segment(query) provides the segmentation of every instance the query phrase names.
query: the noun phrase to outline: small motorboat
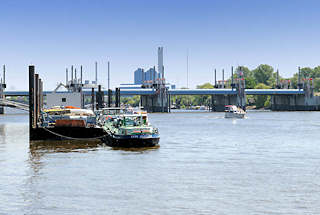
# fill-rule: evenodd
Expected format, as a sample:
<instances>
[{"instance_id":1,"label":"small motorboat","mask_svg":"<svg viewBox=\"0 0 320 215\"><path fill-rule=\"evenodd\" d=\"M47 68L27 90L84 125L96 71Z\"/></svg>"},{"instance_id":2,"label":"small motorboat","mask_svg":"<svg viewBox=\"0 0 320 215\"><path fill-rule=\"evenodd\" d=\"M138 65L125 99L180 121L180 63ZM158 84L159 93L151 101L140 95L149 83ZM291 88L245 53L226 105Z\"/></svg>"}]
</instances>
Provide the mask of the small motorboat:
<instances>
[{"instance_id":1,"label":"small motorboat","mask_svg":"<svg viewBox=\"0 0 320 215\"><path fill-rule=\"evenodd\" d=\"M246 114L246 112L241 108L234 105L226 105L225 108L225 118L244 118Z\"/></svg>"}]
</instances>

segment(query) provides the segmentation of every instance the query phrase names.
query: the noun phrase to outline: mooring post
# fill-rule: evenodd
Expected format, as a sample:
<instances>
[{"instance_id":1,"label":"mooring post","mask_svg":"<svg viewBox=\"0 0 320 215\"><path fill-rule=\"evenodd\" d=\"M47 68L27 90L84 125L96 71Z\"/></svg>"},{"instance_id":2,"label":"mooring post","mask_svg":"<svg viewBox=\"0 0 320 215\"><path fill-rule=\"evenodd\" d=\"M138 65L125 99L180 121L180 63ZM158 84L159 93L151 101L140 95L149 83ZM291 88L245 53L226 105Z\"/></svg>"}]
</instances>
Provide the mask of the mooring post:
<instances>
[{"instance_id":1,"label":"mooring post","mask_svg":"<svg viewBox=\"0 0 320 215\"><path fill-rule=\"evenodd\" d=\"M110 88L110 63L108 60L108 91Z\"/></svg>"},{"instance_id":2,"label":"mooring post","mask_svg":"<svg viewBox=\"0 0 320 215\"><path fill-rule=\"evenodd\" d=\"M118 99L117 92L117 88L115 88L115 107L118 107Z\"/></svg>"},{"instance_id":3,"label":"mooring post","mask_svg":"<svg viewBox=\"0 0 320 215\"><path fill-rule=\"evenodd\" d=\"M115 104L116 102L116 107L120 107L120 88L116 88L115 93L116 93L115 97L116 95L116 99Z\"/></svg>"},{"instance_id":4,"label":"mooring post","mask_svg":"<svg viewBox=\"0 0 320 215\"><path fill-rule=\"evenodd\" d=\"M95 101L94 95L95 96L94 88L92 88L91 98L92 110L93 111L94 111Z\"/></svg>"},{"instance_id":5,"label":"mooring post","mask_svg":"<svg viewBox=\"0 0 320 215\"><path fill-rule=\"evenodd\" d=\"M98 85L98 94L97 92L96 97L97 105L96 103L97 108L96 108L97 110L103 108L103 95L104 97L103 92L101 89L101 85Z\"/></svg>"},{"instance_id":6,"label":"mooring post","mask_svg":"<svg viewBox=\"0 0 320 215\"><path fill-rule=\"evenodd\" d=\"M35 85L34 89L35 95L35 127L36 129L37 125L39 117L39 74L35 74Z\"/></svg>"},{"instance_id":7,"label":"mooring post","mask_svg":"<svg viewBox=\"0 0 320 215\"><path fill-rule=\"evenodd\" d=\"M110 89L108 89L108 107L111 107L112 103L112 90Z\"/></svg>"},{"instance_id":8,"label":"mooring post","mask_svg":"<svg viewBox=\"0 0 320 215\"><path fill-rule=\"evenodd\" d=\"M31 141L33 136L34 122L35 121L34 118L35 117L34 114L34 80L35 68L32 64L30 67L29 65L29 138Z\"/></svg>"},{"instance_id":9,"label":"mooring post","mask_svg":"<svg viewBox=\"0 0 320 215\"><path fill-rule=\"evenodd\" d=\"M39 79L39 88L40 102L40 112L43 108L43 83L42 79Z\"/></svg>"}]
</instances>

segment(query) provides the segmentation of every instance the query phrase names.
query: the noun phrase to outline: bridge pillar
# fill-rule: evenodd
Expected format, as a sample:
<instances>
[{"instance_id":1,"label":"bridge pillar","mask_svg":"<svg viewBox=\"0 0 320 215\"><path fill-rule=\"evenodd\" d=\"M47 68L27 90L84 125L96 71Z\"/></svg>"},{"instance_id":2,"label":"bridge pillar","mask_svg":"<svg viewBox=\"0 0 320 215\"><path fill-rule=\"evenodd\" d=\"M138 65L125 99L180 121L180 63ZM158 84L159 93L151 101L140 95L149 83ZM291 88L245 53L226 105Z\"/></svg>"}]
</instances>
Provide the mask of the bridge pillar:
<instances>
[{"instance_id":1,"label":"bridge pillar","mask_svg":"<svg viewBox=\"0 0 320 215\"><path fill-rule=\"evenodd\" d=\"M274 111L315 111L320 110L320 97L316 96L309 97L305 95L272 95L271 98L271 110Z\"/></svg>"},{"instance_id":2,"label":"bridge pillar","mask_svg":"<svg viewBox=\"0 0 320 215\"><path fill-rule=\"evenodd\" d=\"M212 95L211 98L212 106L211 110L215 112L223 112L225 110L225 106L228 105L237 105L237 95Z\"/></svg>"},{"instance_id":3,"label":"bridge pillar","mask_svg":"<svg viewBox=\"0 0 320 215\"><path fill-rule=\"evenodd\" d=\"M162 88L164 89L158 89L156 94L154 95L142 95L141 98L141 104L146 111L149 112L169 112L169 104L168 93L166 88Z\"/></svg>"},{"instance_id":4,"label":"bridge pillar","mask_svg":"<svg viewBox=\"0 0 320 215\"><path fill-rule=\"evenodd\" d=\"M304 94L294 95L272 95L271 98L271 110L276 111L316 111L320 110L320 97L318 96L314 96L314 84L312 79L311 79L304 81L307 82L300 85L303 85Z\"/></svg>"}]
</instances>

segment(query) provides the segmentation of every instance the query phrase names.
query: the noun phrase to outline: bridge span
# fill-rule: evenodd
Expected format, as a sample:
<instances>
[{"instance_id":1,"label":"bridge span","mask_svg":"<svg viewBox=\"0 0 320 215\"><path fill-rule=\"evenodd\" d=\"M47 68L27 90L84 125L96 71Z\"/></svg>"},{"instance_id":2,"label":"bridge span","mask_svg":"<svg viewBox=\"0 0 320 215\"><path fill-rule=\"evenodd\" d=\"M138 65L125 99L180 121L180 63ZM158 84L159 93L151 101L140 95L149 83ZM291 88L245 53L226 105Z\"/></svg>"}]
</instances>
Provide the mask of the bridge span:
<instances>
[{"instance_id":1,"label":"bridge span","mask_svg":"<svg viewBox=\"0 0 320 215\"><path fill-rule=\"evenodd\" d=\"M237 95L237 89L169 89L167 92L168 94L173 96L176 95ZM305 94L304 89L245 89L245 94L248 95L301 95ZM156 95L158 90L152 89L121 89L120 94L124 96L143 95ZM14 96L29 96L29 91L5 91L4 94L5 97ZM88 96L90 96L92 92L88 90L84 90L83 93ZM48 94L53 92L51 91L43 91L44 95ZM106 96L109 91L103 91ZM62 91L59 93L65 93L68 91Z\"/></svg>"},{"instance_id":2,"label":"bridge span","mask_svg":"<svg viewBox=\"0 0 320 215\"><path fill-rule=\"evenodd\" d=\"M271 109L280 111L293 110L291 111L300 110L320 110L320 97L313 95L313 89L308 88L300 89L243 89L239 91L237 88L231 89L162 89L162 90L150 88L144 88L140 89L124 89L120 90L120 96L132 96L137 95L141 96L141 104L150 112L170 112L171 102L171 96L188 95L207 95L211 96L211 109L214 111L223 111L225 105L232 104L238 105L241 104L245 109L246 103L246 95L267 95L271 96ZM6 91L2 93L4 97L17 96L29 96L29 91ZM83 94L86 96L91 96L93 91L86 90L82 90ZM8 106L20 108L19 104L5 104ZM43 94L46 95L53 92L51 91L44 91ZM104 95L108 95L108 91L103 91ZM67 91L63 91L60 93L64 93ZM6 106L3 103L2 106Z\"/></svg>"}]
</instances>

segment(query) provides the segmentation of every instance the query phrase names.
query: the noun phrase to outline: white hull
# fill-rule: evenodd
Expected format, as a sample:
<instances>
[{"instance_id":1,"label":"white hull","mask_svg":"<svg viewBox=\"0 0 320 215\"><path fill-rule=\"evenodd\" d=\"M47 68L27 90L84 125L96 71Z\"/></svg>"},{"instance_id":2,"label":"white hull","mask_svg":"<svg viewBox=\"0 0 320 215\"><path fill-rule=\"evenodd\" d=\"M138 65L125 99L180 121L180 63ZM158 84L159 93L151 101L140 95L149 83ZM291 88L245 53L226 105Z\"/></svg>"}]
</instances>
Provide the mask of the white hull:
<instances>
[{"instance_id":1,"label":"white hull","mask_svg":"<svg viewBox=\"0 0 320 215\"><path fill-rule=\"evenodd\" d=\"M229 112L225 112L225 118L244 118L245 117L245 113L237 113Z\"/></svg>"}]
</instances>

